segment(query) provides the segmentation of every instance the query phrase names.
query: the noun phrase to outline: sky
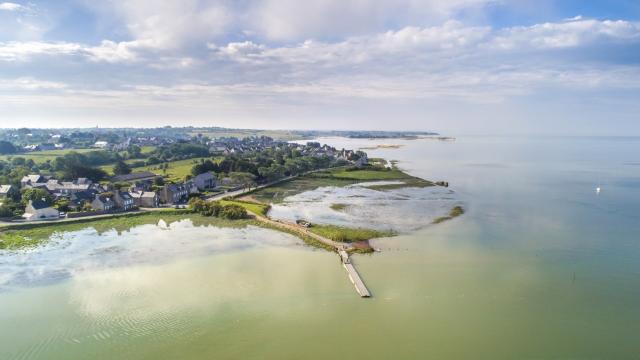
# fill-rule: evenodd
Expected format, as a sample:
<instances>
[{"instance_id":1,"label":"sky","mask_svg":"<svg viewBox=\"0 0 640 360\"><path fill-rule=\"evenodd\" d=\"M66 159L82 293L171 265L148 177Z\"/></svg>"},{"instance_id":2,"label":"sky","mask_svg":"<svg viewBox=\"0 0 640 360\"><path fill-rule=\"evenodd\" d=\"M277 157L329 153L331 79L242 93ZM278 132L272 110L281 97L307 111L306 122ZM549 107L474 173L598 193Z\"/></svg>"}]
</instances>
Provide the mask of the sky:
<instances>
[{"instance_id":1,"label":"sky","mask_svg":"<svg viewBox=\"0 0 640 360\"><path fill-rule=\"evenodd\" d=\"M640 1L634 0L203 0L65 0L0 2L0 127L96 127L215 126L270 129L417 130L454 134L640 135Z\"/></svg>"}]
</instances>

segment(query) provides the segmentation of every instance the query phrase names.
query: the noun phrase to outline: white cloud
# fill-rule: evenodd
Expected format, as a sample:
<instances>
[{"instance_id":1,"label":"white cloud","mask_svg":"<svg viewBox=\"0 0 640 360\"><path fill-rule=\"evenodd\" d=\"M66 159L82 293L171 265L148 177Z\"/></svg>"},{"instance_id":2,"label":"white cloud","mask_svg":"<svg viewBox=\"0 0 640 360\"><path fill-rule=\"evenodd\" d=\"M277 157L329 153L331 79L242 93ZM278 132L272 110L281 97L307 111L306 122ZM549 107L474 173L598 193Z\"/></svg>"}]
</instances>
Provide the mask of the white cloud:
<instances>
[{"instance_id":1,"label":"white cloud","mask_svg":"<svg viewBox=\"0 0 640 360\"><path fill-rule=\"evenodd\" d=\"M8 2L3 2L1 3L0 4L0 11L15 11L20 10L24 8L22 5L16 3Z\"/></svg>"},{"instance_id":2,"label":"white cloud","mask_svg":"<svg viewBox=\"0 0 640 360\"><path fill-rule=\"evenodd\" d=\"M503 30L495 37L493 43L495 47L504 49L523 48L527 49L564 48L582 46L599 41L603 42L618 41L640 40L640 23L619 20L615 21L606 20L602 21L590 19L575 18L568 21L557 23L546 23L525 27L516 27Z\"/></svg>"},{"instance_id":3,"label":"white cloud","mask_svg":"<svg viewBox=\"0 0 640 360\"><path fill-rule=\"evenodd\" d=\"M39 80L31 77L22 77L24 78L10 79L0 79L0 91L4 90L5 91L28 90L34 91L35 90L59 90L64 89L68 86L64 83L56 82Z\"/></svg>"},{"instance_id":4,"label":"white cloud","mask_svg":"<svg viewBox=\"0 0 640 360\"><path fill-rule=\"evenodd\" d=\"M10 62L21 61L27 61L37 56L52 56L71 55L78 54L82 49L82 45L73 43L55 42L48 42L30 41L28 42L12 42L0 43L0 61L6 61Z\"/></svg>"},{"instance_id":5,"label":"white cloud","mask_svg":"<svg viewBox=\"0 0 640 360\"><path fill-rule=\"evenodd\" d=\"M207 48L211 49L220 51L220 52L229 56L249 56L263 53L266 49L266 45L257 44L251 41L246 41L244 42L232 42L223 47L218 47L214 44L208 44Z\"/></svg>"},{"instance_id":6,"label":"white cloud","mask_svg":"<svg viewBox=\"0 0 640 360\"><path fill-rule=\"evenodd\" d=\"M155 36L150 25L131 40L119 41L105 40L96 45L34 41L0 43L0 58L5 74L13 74L17 81L0 83L4 103L31 104L35 110L51 106L93 108L97 114L112 109L139 114L148 111L161 116L189 108L185 114L233 114L237 111L262 115L262 109L271 109L274 114L293 113L301 108L326 109L368 102L378 104L413 104L453 102L459 107L504 104L511 100L543 93L575 93L613 91L640 91L640 68L636 62L618 62L616 51L628 52L640 46L640 25L635 22L575 18L554 23L498 29L482 26L469 26L460 21L445 21L436 26L404 26L397 29L331 39L308 39L300 41L269 42L257 35L226 41L215 37L216 30L194 37L179 34L172 38L162 29ZM36 79L29 71L30 66L41 66L45 61L66 71L50 71L44 78ZM597 62L590 58L588 54L598 54ZM79 77L64 75L77 72L83 74ZM111 76L104 78L105 71L110 71ZM571 55L571 62L562 56Z\"/></svg>"},{"instance_id":7,"label":"white cloud","mask_svg":"<svg viewBox=\"0 0 640 360\"><path fill-rule=\"evenodd\" d=\"M133 40L142 41L160 48L178 48L196 43L201 43L223 34L231 20L232 15L223 1L191 0L129 0L127 1L97 2L88 2L88 6L104 15L114 15L120 19L133 38Z\"/></svg>"},{"instance_id":8,"label":"white cloud","mask_svg":"<svg viewBox=\"0 0 640 360\"><path fill-rule=\"evenodd\" d=\"M252 2L247 11L248 16L244 25L260 35L268 39L285 40L298 40L310 38L345 37L387 30L390 24L399 23L420 26L438 23L450 18L453 13L461 9L477 6L482 6L496 2L492 0L365 0L309 0L305 1L291 0L264 0Z\"/></svg>"},{"instance_id":9,"label":"white cloud","mask_svg":"<svg viewBox=\"0 0 640 360\"><path fill-rule=\"evenodd\" d=\"M151 49L155 48L155 43L151 41L133 41L115 42L107 40L103 40L99 46L92 47L88 47L84 50L89 56L92 61L102 61L112 63L127 62L131 62L139 60L139 54L146 49Z\"/></svg>"}]
</instances>

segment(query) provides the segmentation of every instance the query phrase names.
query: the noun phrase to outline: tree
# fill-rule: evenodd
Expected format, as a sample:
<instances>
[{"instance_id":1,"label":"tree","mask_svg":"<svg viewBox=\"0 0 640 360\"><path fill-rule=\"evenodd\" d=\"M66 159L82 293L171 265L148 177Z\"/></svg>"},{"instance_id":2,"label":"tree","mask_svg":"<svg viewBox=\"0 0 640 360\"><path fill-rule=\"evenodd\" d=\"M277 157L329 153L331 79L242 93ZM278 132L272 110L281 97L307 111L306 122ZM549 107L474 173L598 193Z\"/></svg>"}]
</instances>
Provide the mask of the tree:
<instances>
[{"instance_id":1,"label":"tree","mask_svg":"<svg viewBox=\"0 0 640 360\"><path fill-rule=\"evenodd\" d=\"M219 168L218 165L210 160L205 160L207 161L202 161L202 162L193 166L191 170L191 175L196 176L200 174L212 171L215 172L219 172Z\"/></svg>"},{"instance_id":2,"label":"tree","mask_svg":"<svg viewBox=\"0 0 640 360\"><path fill-rule=\"evenodd\" d=\"M15 146L10 142L6 141L0 141L0 154L13 154L17 152L17 150Z\"/></svg>"},{"instance_id":3,"label":"tree","mask_svg":"<svg viewBox=\"0 0 640 360\"><path fill-rule=\"evenodd\" d=\"M79 178L88 178L94 182L98 182L106 178L107 176L106 172L101 169L83 165L77 164L70 164L65 167L62 173L62 177L67 180L71 180Z\"/></svg>"},{"instance_id":4,"label":"tree","mask_svg":"<svg viewBox=\"0 0 640 360\"><path fill-rule=\"evenodd\" d=\"M251 174L252 173L240 172L233 172L229 174L229 175L234 182L243 186L244 187L250 187L255 184L255 175Z\"/></svg>"},{"instance_id":5,"label":"tree","mask_svg":"<svg viewBox=\"0 0 640 360\"><path fill-rule=\"evenodd\" d=\"M127 150L128 153L130 158L140 158L141 156L141 148L137 145L133 144L129 146Z\"/></svg>"},{"instance_id":6,"label":"tree","mask_svg":"<svg viewBox=\"0 0 640 360\"><path fill-rule=\"evenodd\" d=\"M93 210L91 203L88 201L87 201L83 204L82 209L82 211L88 212Z\"/></svg>"},{"instance_id":7,"label":"tree","mask_svg":"<svg viewBox=\"0 0 640 360\"><path fill-rule=\"evenodd\" d=\"M56 209L62 212L68 212L70 203L69 200L65 199L62 198L55 201L54 206Z\"/></svg>"},{"instance_id":8,"label":"tree","mask_svg":"<svg viewBox=\"0 0 640 360\"><path fill-rule=\"evenodd\" d=\"M119 160L115 165L113 169L113 172L117 175L123 175L130 174L132 170L131 169L127 163L121 160Z\"/></svg>"},{"instance_id":9,"label":"tree","mask_svg":"<svg viewBox=\"0 0 640 360\"><path fill-rule=\"evenodd\" d=\"M219 216L222 218L233 220L247 218L247 213L246 209L241 206L234 204L230 204L222 207Z\"/></svg>"},{"instance_id":10,"label":"tree","mask_svg":"<svg viewBox=\"0 0 640 360\"><path fill-rule=\"evenodd\" d=\"M37 188L30 188L23 191L22 196L22 204L27 205L29 201L42 200L50 204L53 200L53 197L49 193L49 192L43 189Z\"/></svg>"},{"instance_id":11,"label":"tree","mask_svg":"<svg viewBox=\"0 0 640 360\"><path fill-rule=\"evenodd\" d=\"M11 207L6 204L2 204L1 206L0 204L0 218L8 218L14 216L14 212Z\"/></svg>"}]
</instances>

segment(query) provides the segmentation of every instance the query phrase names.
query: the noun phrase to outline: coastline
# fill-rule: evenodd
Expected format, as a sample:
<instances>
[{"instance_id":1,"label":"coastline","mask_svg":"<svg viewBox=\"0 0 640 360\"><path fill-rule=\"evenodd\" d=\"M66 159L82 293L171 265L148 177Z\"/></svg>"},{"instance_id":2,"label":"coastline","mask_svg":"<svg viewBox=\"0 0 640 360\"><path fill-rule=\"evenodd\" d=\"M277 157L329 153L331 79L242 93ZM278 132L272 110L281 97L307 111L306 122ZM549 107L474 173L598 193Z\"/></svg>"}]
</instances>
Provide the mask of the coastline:
<instances>
[{"instance_id":1,"label":"coastline","mask_svg":"<svg viewBox=\"0 0 640 360\"><path fill-rule=\"evenodd\" d=\"M0 224L0 249L15 250L41 245L52 235L57 232L72 231L88 227L99 229L125 229L162 220L168 223L179 220L188 219L199 223L223 227L234 227L252 225L297 235L306 245L331 251L343 249L353 252L367 253L374 250L369 244L369 240L384 237L393 237L398 233L378 231L364 227L347 227L328 224L311 224L309 228L272 219L267 215L271 204L280 202L286 197L324 186L333 186L342 187L354 184L372 182L366 187L374 190L383 191L407 187L421 187L438 186L437 183L412 176L401 170L393 162L390 168L379 165L387 160L372 159L373 165L362 168L348 168L343 167L313 171L300 176L284 178L254 189L244 190L228 194L222 194L208 200L239 205L246 209L250 217L239 220L227 220L202 216L190 210L164 209L143 210L134 212L99 215L83 218L66 219L48 222L32 222L5 224ZM451 210L449 215L434 220L434 225L463 214L465 210L455 211L459 206ZM343 210L339 206L336 211ZM381 185L374 184L381 181Z\"/></svg>"}]
</instances>

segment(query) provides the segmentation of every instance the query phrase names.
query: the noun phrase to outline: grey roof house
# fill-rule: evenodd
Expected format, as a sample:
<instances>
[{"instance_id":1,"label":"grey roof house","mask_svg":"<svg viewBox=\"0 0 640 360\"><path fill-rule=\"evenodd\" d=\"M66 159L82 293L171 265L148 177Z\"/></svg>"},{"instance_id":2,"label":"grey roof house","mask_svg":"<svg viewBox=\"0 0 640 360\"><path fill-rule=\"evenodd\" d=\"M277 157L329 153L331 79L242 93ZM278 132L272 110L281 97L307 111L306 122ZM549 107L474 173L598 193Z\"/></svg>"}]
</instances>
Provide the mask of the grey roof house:
<instances>
[{"instance_id":1,"label":"grey roof house","mask_svg":"<svg viewBox=\"0 0 640 360\"><path fill-rule=\"evenodd\" d=\"M212 189L216 187L216 179L214 175L210 172L205 172L194 177L192 180L198 189L198 190L203 191L203 190Z\"/></svg>"},{"instance_id":2,"label":"grey roof house","mask_svg":"<svg viewBox=\"0 0 640 360\"><path fill-rule=\"evenodd\" d=\"M53 208L49 203L43 200L30 200L25 209L25 212L23 216L26 220L31 221L53 219L59 218L60 214L58 210Z\"/></svg>"},{"instance_id":3,"label":"grey roof house","mask_svg":"<svg viewBox=\"0 0 640 360\"><path fill-rule=\"evenodd\" d=\"M91 204L91 205L94 210L101 211L110 211L114 209L116 205L114 201L113 202L113 197L105 194L97 194Z\"/></svg>"},{"instance_id":4,"label":"grey roof house","mask_svg":"<svg viewBox=\"0 0 640 360\"><path fill-rule=\"evenodd\" d=\"M23 188L28 187L26 188L33 187L45 187L47 182L50 178L37 174L31 174L24 176L21 180L21 187Z\"/></svg>"},{"instance_id":5,"label":"grey roof house","mask_svg":"<svg viewBox=\"0 0 640 360\"><path fill-rule=\"evenodd\" d=\"M163 203L172 204L180 203L186 201L188 198L189 192L188 187L184 184L166 184L160 192L160 199Z\"/></svg>"},{"instance_id":6,"label":"grey roof house","mask_svg":"<svg viewBox=\"0 0 640 360\"><path fill-rule=\"evenodd\" d=\"M0 199L4 199L13 197L18 195L18 191L15 186L9 185L0 185Z\"/></svg>"},{"instance_id":7,"label":"grey roof house","mask_svg":"<svg viewBox=\"0 0 640 360\"><path fill-rule=\"evenodd\" d=\"M135 191L130 193L134 201L134 204L139 207L154 208L159 206L160 198L156 192L148 191Z\"/></svg>"},{"instance_id":8,"label":"grey roof house","mask_svg":"<svg viewBox=\"0 0 640 360\"><path fill-rule=\"evenodd\" d=\"M114 191L114 203L115 201L117 207L123 210L127 211L132 209L135 207L134 200L130 193L126 191L122 191L116 190L118 191Z\"/></svg>"}]
</instances>

